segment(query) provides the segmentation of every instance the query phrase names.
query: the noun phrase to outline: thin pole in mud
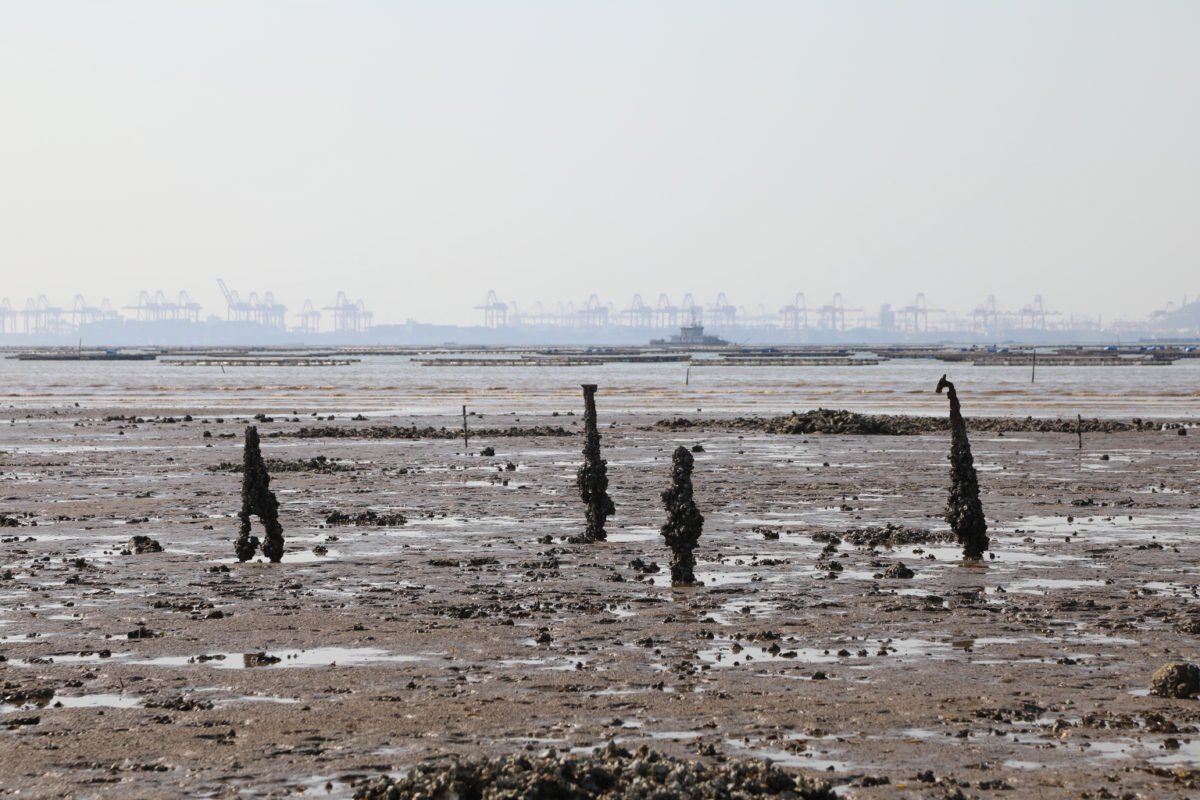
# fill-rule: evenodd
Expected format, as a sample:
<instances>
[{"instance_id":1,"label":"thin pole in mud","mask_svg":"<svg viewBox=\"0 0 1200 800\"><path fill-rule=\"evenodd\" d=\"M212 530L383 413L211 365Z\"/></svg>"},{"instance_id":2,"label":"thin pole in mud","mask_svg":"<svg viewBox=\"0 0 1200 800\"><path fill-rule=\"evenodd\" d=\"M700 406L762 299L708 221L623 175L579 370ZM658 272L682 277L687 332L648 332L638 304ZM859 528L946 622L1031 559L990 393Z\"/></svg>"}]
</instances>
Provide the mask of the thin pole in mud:
<instances>
[{"instance_id":1,"label":"thin pole in mud","mask_svg":"<svg viewBox=\"0 0 1200 800\"><path fill-rule=\"evenodd\" d=\"M1076 430L1078 438L1078 449L1081 450L1082 448L1082 419L1081 415L1077 415L1077 428Z\"/></svg>"},{"instance_id":2,"label":"thin pole in mud","mask_svg":"<svg viewBox=\"0 0 1200 800\"><path fill-rule=\"evenodd\" d=\"M467 419L467 407L464 403L462 407L463 433L464 443L464 453L469 456L469 435Z\"/></svg>"},{"instance_id":3,"label":"thin pole in mud","mask_svg":"<svg viewBox=\"0 0 1200 800\"><path fill-rule=\"evenodd\" d=\"M690 366L688 366L685 375L685 386L690 385Z\"/></svg>"},{"instance_id":4,"label":"thin pole in mud","mask_svg":"<svg viewBox=\"0 0 1200 800\"><path fill-rule=\"evenodd\" d=\"M1036 375L1036 367L1037 353L1035 349L1032 354L1031 382L1031 384L1035 383Z\"/></svg>"}]
</instances>

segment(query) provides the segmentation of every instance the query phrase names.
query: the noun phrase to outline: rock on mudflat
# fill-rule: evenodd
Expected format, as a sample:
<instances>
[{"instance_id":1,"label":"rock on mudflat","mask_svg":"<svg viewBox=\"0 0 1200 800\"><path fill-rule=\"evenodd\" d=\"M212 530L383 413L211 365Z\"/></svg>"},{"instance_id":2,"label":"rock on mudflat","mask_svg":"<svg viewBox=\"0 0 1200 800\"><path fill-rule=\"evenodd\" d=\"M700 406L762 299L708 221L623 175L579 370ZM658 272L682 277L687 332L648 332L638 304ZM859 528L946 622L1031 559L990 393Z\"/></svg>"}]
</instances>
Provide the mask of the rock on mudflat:
<instances>
[{"instance_id":1,"label":"rock on mudflat","mask_svg":"<svg viewBox=\"0 0 1200 800\"><path fill-rule=\"evenodd\" d=\"M1155 696L1173 698L1188 698L1200 693L1200 667L1193 663L1171 662L1161 667L1152 675L1150 693Z\"/></svg>"},{"instance_id":2,"label":"rock on mudflat","mask_svg":"<svg viewBox=\"0 0 1200 800\"><path fill-rule=\"evenodd\" d=\"M417 765L409 774L397 780L386 776L356 785L354 797L364 800L391 800L395 798L561 798L565 800L603 800L681 797L714 800L783 797L801 800L836 800L837 796L827 783L783 771L763 761L731 760L715 765L675 758L642 748L633 753L612 743L586 756L559 755L554 749L541 756L517 755Z\"/></svg>"},{"instance_id":3,"label":"rock on mudflat","mask_svg":"<svg viewBox=\"0 0 1200 800\"><path fill-rule=\"evenodd\" d=\"M910 579L914 577L915 572L901 562L898 561L886 569L883 574L885 578Z\"/></svg>"},{"instance_id":4,"label":"rock on mudflat","mask_svg":"<svg viewBox=\"0 0 1200 800\"><path fill-rule=\"evenodd\" d=\"M144 535L135 535L128 540L123 554L133 554L138 555L148 553L155 553L164 552L161 544L156 540Z\"/></svg>"}]
</instances>

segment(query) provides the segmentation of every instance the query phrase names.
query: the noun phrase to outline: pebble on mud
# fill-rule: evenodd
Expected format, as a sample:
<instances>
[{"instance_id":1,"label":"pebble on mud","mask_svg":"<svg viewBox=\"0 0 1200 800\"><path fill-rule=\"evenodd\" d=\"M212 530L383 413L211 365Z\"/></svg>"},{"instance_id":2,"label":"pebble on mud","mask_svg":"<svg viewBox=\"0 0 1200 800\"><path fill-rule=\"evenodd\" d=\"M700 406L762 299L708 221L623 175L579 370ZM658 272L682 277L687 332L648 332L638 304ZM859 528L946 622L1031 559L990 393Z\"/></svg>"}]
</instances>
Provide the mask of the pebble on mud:
<instances>
[{"instance_id":1,"label":"pebble on mud","mask_svg":"<svg viewBox=\"0 0 1200 800\"><path fill-rule=\"evenodd\" d=\"M1189 698L1200 693L1200 667L1193 663L1177 662L1170 662L1157 669L1151 679L1150 693L1155 696L1171 698Z\"/></svg>"}]
</instances>

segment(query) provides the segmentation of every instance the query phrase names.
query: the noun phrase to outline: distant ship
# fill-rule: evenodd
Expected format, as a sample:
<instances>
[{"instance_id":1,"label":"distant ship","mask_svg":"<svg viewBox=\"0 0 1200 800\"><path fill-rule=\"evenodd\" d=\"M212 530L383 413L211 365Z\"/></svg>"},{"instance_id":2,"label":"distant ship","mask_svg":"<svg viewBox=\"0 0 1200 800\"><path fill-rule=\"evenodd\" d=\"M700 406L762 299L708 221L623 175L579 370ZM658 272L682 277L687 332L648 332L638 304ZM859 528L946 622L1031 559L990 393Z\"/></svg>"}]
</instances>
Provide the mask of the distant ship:
<instances>
[{"instance_id":1,"label":"distant ship","mask_svg":"<svg viewBox=\"0 0 1200 800\"><path fill-rule=\"evenodd\" d=\"M705 335L703 325L694 324L687 326L682 326L678 335L671 336L669 340L661 339L651 340L650 344L658 346L683 346L687 347L704 346L726 346L731 343L717 336Z\"/></svg>"}]
</instances>

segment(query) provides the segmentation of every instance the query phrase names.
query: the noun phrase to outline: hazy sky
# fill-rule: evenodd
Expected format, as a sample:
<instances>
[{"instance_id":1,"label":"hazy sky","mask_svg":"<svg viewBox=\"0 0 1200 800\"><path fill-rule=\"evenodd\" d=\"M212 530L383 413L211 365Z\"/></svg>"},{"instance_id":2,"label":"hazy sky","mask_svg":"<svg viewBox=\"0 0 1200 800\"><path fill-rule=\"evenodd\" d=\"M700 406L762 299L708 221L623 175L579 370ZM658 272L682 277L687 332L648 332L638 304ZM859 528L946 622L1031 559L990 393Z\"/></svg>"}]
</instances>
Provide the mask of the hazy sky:
<instances>
[{"instance_id":1,"label":"hazy sky","mask_svg":"<svg viewBox=\"0 0 1200 800\"><path fill-rule=\"evenodd\" d=\"M307 297L325 306L339 289L366 300L379 321L476 321L472 307L493 287L503 299L582 302L592 291L624 308L635 291L652 303L660 292L711 302L721 290L737 305L779 307L801 290L814 305L840 290L850 306L904 305L923 290L933 306L966 310L990 294L1014 309L1040 291L1049 308L1139 317L1200 287L1200 1L980 2L581 2L396 2L0 0L0 295L20 304L31 293L68 305L77 292L130 305L140 289L187 290L212 313L224 311L215 278L245 293L270 289L296 312Z\"/></svg>"}]
</instances>

